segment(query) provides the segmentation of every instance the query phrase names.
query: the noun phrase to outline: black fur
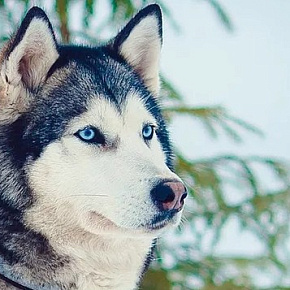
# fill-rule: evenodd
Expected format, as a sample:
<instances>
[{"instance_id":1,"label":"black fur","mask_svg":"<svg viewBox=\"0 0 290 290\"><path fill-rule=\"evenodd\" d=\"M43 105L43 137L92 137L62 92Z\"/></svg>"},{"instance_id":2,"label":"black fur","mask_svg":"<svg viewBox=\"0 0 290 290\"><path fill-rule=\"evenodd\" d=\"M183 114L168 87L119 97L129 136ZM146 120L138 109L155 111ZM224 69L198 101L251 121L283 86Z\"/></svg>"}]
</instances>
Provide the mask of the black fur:
<instances>
[{"instance_id":1,"label":"black fur","mask_svg":"<svg viewBox=\"0 0 290 290\"><path fill-rule=\"evenodd\" d=\"M33 204L34 198L26 177L26 165L39 157L47 145L61 137L69 121L75 117L86 111L90 98L99 94L110 100L120 112L129 90L135 90L145 102L145 106L157 120L159 128L156 132L167 158L167 166L172 169L172 151L166 126L156 99L146 87L141 78L119 53L119 48L122 42L125 41L133 27L143 18L152 14L156 15L159 22L159 35L162 40L161 12L158 5L150 5L139 13L121 32L112 43L96 48L77 46L65 46L55 45L60 56L49 71L44 84L32 93L35 100L29 110L11 124L0 126L0 162L7 170L0 172L0 255L3 265L8 269L17 263L29 268L37 265L40 277L43 270L49 267L52 272L56 271L68 262L68 258L56 255L45 237L29 228L23 222L23 212ZM21 41L31 21L36 17L44 20L48 25L55 41L54 34L50 23L46 15L41 9L34 7L29 11L20 28L8 46L5 56L7 59L13 50ZM58 86L51 90L46 90L45 87L53 83L57 77L58 71L68 67L72 71ZM45 285L23 284L21 273L17 276L12 276L13 280L20 283L24 286L40 289L45 289ZM144 265L144 270L148 268L152 255L151 251ZM5 272L0 265L0 271Z\"/></svg>"},{"instance_id":2,"label":"black fur","mask_svg":"<svg viewBox=\"0 0 290 290\"><path fill-rule=\"evenodd\" d=\"M117 52L112 50L110 46L105 46L97 48L92 48L77 46L60 46L58 49L60 57L49 72L47 80L48 83L57 70L72 65L77 65L77 75L71 74L62 85L50 92L47 97L40 88L35 97L36 101L30 112L22 117L21 123L27 125L23 129L22 148L26 148L23 156L19 156L20 160L28 157L37 158L42 153L43 148L60 137L65 129L68 122L74 117L84 112L89 101L91 95L101 94L115 104L120 111L129 91L133 89L138 92L142 99L146 100L145 104L147 108L158 121L158 126L157 135L167 155L167 165L172 168L171 152L172 152L166 127L160 108L155 97L147 89L138 75L121 57ZM86 92L85 96L82 92Z\"/></svg>"}]
</instances>

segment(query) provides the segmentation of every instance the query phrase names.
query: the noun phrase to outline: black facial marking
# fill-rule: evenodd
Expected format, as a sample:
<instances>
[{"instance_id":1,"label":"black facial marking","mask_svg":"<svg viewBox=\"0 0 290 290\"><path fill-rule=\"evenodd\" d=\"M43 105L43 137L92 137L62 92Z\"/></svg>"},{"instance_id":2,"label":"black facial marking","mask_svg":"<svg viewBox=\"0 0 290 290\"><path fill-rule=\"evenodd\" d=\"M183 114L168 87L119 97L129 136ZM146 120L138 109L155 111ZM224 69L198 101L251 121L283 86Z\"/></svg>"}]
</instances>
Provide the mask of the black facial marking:
<instances>
[{"instance_id":1,"label":"black facial marking","mask_svg":"<svg viewBox=\"0 0 290 290\"><path fill-rule=\"evenodd\" d=\"M59 57L47 73L45 81L32 91L27 92L31 98L31 105L28 111L24 113L15 121L6 125L0 125L0 163L2 167L0 174L0 257L5 265L12 266L16 264L28 270L36 269L40 279L45 275L52 275L69 262L69 259L56 253L45 236L35 231L27 226L24 219L26 211L32 206L36 199L31 189L31 185L28 181L27 173L29 168L41 155L49 144L61 139L71 120L86 112L90 103L93 98L104 98L114 105L121 114L129 93L134 92L142 99L146 108L156 120L157 126L156 135L160 142L165 153L168 167L172 169L172 151L166 126L156 99L148 90L139 76L133 69L120 55L117 49L128 36L136 24L149 15L155 15L159 23L159 36L162 41L161 11L159 7L153 4L141 11L110 44L95 48L76 46L60 46L55 43ZM41 9L35 7L29 11L19 29L6 47L4 57L8 58L12 51L22 40L33 18L41 19L46 22L55 41L53 30L47 17ZM96 142L105 143L105 136L98 132ZM152 255L148 255L148 265ZM43 285L32 289L41 289Z\"/></svg>"},{"instance_id":2,"label":"black facial marking","mask_svg":"<svg viewBox=\"0 0 290 290\"><path fill-rule=\"evenodd\" d=\"M84 142L87 143L99 145L105 145L106 140L104 134L98 129L92 126L88 126L83 129L80 130L74 134L77 137Z\"/></svg>"},{"instance_id":3,"label":"black facial marking","mask_svg":"<svg viewBox=\"0 0 290 290\"><path fill-rule=\"evenodd\" d=\"M60 86L56 87L50 91L48 95L44 95L42 90L38 91L35 104L27 115L25 122L27 125L22 141L27 155L34 159L39 157L44 148L50 143L60 138L70 120L79 115L87 110L87 105L92 98L105 97L121 112L122 106L126 101L129 92L136 91L145 102L145 106L150 113L156 118L158 127L156 134L167 156L167 165L171 167L171 148L165 124L159 107L156 100L146 88L143 84L139 77L118 55L113 53L110 47L89 48L87 47L65 46L59 48L60 57L51 69L46 83L52 82L55 76L65 68L71 72L63 80Z\"/></svg>"}]
</instances>

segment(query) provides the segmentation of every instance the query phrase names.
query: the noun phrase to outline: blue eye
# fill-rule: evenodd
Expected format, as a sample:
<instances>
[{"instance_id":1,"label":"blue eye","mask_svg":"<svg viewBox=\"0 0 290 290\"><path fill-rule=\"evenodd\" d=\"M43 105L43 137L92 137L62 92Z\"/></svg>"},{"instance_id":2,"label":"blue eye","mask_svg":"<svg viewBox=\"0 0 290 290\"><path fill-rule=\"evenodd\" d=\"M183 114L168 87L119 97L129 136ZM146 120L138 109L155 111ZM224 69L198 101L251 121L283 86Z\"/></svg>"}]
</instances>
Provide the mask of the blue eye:
<instances>
[{"instance_id":1,"label":"blue eye","mask_svg":"<svg viewBox=\"0 0 290 290\"><path fill-rule=\"evenodd\" d=\"M147 140L151 140L153 136L154 132L154 126L150 125L147 125L143 127L142 134L144 139Z\"/></svg>"},{"instance_id":2,"label":"blue eye","mask_svg":"<svg viewBox=\"0 0 290 290\"><path fill-rule=\"evenodd\" d=\"M75 137L76 136L83 141L88 143L105 144L105 137L97 128L93 127L87 127L75 133Z\"/></svg>"},{"instance_id":3,"label":"blue eye","mask_svg":"<svg viewBox=\"0 0 290 290\"><path fill-rule=\"evenodd\" d=\"M94 139L95 135L95 133L93 129L91 128L87 128L85 129L84 129L80 131L79 132L79 136L84 140L89 141L93 139Z\"/></svg>"}]
</instances>

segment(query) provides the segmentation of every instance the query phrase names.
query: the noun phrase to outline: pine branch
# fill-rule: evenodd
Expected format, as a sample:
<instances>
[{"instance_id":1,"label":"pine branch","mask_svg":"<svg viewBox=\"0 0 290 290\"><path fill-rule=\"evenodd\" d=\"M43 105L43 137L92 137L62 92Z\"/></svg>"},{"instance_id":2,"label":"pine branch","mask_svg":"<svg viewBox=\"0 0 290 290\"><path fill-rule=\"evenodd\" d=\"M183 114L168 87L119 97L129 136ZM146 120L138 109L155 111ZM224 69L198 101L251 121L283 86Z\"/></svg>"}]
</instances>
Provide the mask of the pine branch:
<instances>
[{"instance_id":1,"label":"pine branch","mask_svg":"<svg viewBox=\"0 0 290 290\"><path fill-rule=\"evenodd\" d=\"M69 43L70 41L70 31L68 25L68 10L69 0L59 0L55 2L55 8L58 14L59 19L60 23L60 30L62 38L63 43Z\"/></svg>"},{"instance_id":2,"label":"pine branch","mask_svg":"<svg viewBox=\"0 0 290 290\"><path fill-rule=\"evenodd\" d=\"M219 106L209 107L188 107L182 104L178 105L165 107L163 111L165 115L169 120L176 116L184 115L188 115L201 121L207 130L210 135L215 138L219 136L217 128L222 128L225 133L232 139L237 142L241 142L242 139L237 129L234 128L233 125L237 125L241 128L246 130L249 132L262 136L262 132L257 128L249 123L237 118L232 117L225 109Z\"/></svg>"},{"instance_id":3,"label":"pine branch","mask_svg":"<svg viewBox=\"0 0 290 290\"><path fill-rule=\"evenodd\" d=\"M218 1L214 0L206 0L210 5L216 12L224 26L230 31L234 30L233 29L233 25L232 21L229 16L226 12L224 7L222 7L222 6Z\"/></svg>"}]
</instances>

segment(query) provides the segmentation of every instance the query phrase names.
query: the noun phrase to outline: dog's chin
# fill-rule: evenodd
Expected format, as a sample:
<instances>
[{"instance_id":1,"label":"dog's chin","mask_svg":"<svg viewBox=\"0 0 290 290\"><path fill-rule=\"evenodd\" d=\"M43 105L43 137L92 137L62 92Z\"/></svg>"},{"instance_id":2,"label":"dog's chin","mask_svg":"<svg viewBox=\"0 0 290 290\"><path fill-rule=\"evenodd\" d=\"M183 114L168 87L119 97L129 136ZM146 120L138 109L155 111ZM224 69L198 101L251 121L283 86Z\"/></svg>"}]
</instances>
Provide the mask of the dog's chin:
<instances>
[{"instance_id":1,"label":"dog's chin","mask_svg":"<svg viewBox=\"0 0 290 290\"><path fill-rule=\"evenodd\" d=\"M148 232L161 232L171 227L172 228L177 226L180 222L181 218L181 214L176 211L167 211L169 212L160 213L154 216L154 218L150 220L151 221L147 223L142 227Z\"/></svg>"},{"instance_id":2,"label":"dog's chin","mask_svg":"<svg viewBox=\"0 0 290 290\"><path fill-rule=\"evenodd\" d=\"M90 232L94 232L100 234L109 234L132 235L130 234L136 235L137 233L142 234L150 234L157 235L169 228L177 227L181 219L181 212L173 211L169 211L167 212L162 212L155 215L148 221L137 226L130 227L118 225L114 222L107 218L102 215L95 212L90 212Z\"/></svg>"}]
</instances>

